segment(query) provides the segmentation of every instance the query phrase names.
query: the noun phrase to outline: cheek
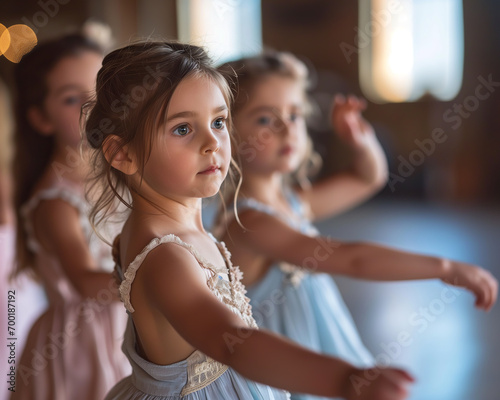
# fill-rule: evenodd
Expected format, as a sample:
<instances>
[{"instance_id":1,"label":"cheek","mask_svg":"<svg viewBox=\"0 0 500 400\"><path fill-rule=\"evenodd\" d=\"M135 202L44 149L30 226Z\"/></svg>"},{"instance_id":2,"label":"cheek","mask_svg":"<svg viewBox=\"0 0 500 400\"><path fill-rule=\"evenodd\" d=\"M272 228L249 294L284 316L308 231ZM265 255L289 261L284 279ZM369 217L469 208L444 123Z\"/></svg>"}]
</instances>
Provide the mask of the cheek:
<instances>
[{"instance_id":1,"label":"cheek","mask_svg":"<svg viewBox=\"0 0 500 400\"><path fill-rule=\"evenodd\" d=\"M50 112L50 117L53 122L56 129L59 133L66 135L73 135L75 132L79 134L80 108L78 107L62 107L58 109L52 109Z\"/></svg>"},{"instance_id":2,"label":"cheek","mask_svg":"<svg viewBox=\"0 0 500 400\"><path fill-rule=\"evenodd\" d=\"M224 134L220 139L220 152L223 158L224 162L229 163L231 159L232 155L231 137L230 137L229 133Z\"/></svg>"},{"instance_id":3,"label":"cheek","mask_svg":"<svg viewBox=\"0 0 500 400\"><path fill-rule=\"evenodd\" d=\"M146 164L144 168L144 177L149 186L158 193L170 192L173 188L180 189L186 181L183 175L185 168L181 168L182 164L177 164L166 153L161 157L151 157Z\"/></svg>"}]
</instances>

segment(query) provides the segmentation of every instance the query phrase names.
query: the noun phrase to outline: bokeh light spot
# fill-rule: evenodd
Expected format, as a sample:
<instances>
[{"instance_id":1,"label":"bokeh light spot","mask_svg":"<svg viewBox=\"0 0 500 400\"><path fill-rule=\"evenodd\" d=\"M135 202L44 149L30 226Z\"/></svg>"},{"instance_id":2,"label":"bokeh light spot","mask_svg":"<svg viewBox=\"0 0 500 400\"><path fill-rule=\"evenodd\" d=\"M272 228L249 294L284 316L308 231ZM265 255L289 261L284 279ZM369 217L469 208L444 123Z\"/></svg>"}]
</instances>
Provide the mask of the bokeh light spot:
<instances>
[{"instance_id":1,"label":"bokeh light spot","mask_svg":"<svg viewBox=\"0 0 500 400\"><path fill-rule=\"evenodd\" d=\"M10 33L10 46L3 51L4 54L7 59L14 63L18 63L24 55L30 51L37 43L37 39L36 35L32 29L26 25L19 24L10 26L2 35L0 38L0 43L4 43L4 36Z\"/></svg>"},{"instance_id":2,"label":"bokeh light spot","mask_svg":"<svg viewBox=\"0 0 500 400\"><path fill-rule=\"evenodd\" d=\"M7 28L2 24L0 24L0 55L2 55L10 46L11 39L10 34Z\"/></svg>"}]
</instances>

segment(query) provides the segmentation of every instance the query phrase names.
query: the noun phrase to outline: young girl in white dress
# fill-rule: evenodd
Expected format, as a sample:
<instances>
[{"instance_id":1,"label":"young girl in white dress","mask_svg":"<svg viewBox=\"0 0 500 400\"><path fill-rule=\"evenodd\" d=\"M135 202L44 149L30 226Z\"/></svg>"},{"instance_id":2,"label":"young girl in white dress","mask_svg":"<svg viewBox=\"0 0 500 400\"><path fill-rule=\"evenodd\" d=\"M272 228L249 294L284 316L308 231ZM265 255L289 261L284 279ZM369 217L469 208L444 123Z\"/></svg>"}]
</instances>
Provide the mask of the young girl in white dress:
<instances>
[{"instance_id":1,"label":"young girl in white dress","mask_svg":"<svg viewBox=\"0 0 500 400\"><path fill-rule=\"evenodd\" d=\"M96 227L115 211L119 200L130 208L121 236L120 264L125 267L120 292L129 316L123 348L134 371L110 391L106 399L174 400L235 399L285 399L289 395L281 389L349 399L402 399L406 397L406 387L413 379L405 372L394 368L363 370L339 359L314 353L269 332L258 330L242 285L239 268L232 265L226 247L203 229L201 199L216 195L231 166L230 109L230 92L225 80L212 66L205 52L199 47L169 42L149 42L130 45L106 55L97 79L97 96L88 117L85 128L89 144L94 148L95 184L106 182L108 186L100 193L91 215ZM366 374L372 373L373 380L360 391L354 383Z\"/></svg>"}]
</instances>

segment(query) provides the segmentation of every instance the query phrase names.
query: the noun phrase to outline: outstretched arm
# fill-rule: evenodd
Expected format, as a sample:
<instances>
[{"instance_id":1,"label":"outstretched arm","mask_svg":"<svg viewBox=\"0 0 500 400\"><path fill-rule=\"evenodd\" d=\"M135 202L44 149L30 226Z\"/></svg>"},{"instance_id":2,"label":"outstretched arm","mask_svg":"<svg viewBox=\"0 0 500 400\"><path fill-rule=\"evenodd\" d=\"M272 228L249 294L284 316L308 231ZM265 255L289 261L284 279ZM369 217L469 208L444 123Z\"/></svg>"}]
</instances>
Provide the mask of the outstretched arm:
<instances>
[{"instance_id":1,"label":"outstretched arm","mask_svg":"<svg viewBox=\"0 0 500 400\"><path fill-rule=\"evenodd\" d=\"M497 298L498 282L488 271L476 266L437 257L421 255L402 251L370 243L344 243L325 237L310 237L295 230L275 217L253 210L246 210L238 216L242 223L248 230L244 231L235 221L231 224L228 237L255 253L265 256L272 260L280 260L312 270L336 274L341 274L356 278L380 280L440 279L447 283L464 287L473 292L476 297L476 306L488 310L493 306Z\"/></svg>"},{"instance_id":2,"label":"outstretched arm","mask_svg":"<svg viewBox=\"0 0 500 400\"><path fill-rule=\"evenodd\" d=\"M352 399L404 399L406 394L405 386L413 379L401 370L391 369L381 370L378 378L358 395L351 384L352 376L362 376L364 371L338 359L321 355L305 349L270 332L250 328L208 289L205 276L198 263L187 250L174 244L160 246L150 252L141 266L132 289L132 301L137 312L141 310L137 307L147 307L159 310L172 326L189 344L211 357L233 368L249 379L292 391Z\"/></svg>"},{"instance_id":3,"label":"outstretched arm","mask_svg":"<svg viewBox=\"0 0 500 400\"><path fill-rule=\"evenodd\" d=\"M301 197L309 204L314 219L325 218L350 208L371 196L385 185L388 173L386 157L375 135L373 128L363 117L361 113L366 107L366 102L351 95L347 99L338 94L334 99L331 115L331 123L339 137L352 148L354 157L351 171L337 174L314 184L311 189L300 191Z\"/></svg>"}]
</instances>

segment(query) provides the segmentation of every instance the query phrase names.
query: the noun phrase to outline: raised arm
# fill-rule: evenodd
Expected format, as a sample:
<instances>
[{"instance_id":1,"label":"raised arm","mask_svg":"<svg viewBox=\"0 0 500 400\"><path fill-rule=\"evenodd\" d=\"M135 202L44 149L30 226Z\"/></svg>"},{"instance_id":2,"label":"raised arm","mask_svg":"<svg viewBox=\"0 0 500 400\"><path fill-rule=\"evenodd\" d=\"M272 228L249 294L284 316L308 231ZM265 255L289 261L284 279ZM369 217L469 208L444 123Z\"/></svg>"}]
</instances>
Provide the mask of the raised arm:
<instances>
[{"instance_id":1,"label":"raised arm","mask_svg":"<svg viewBox=\"0 0 500 400\"><path fill-rule=\"evenodd\" d=\"M403 399L406 393L405 385L413 379L401 370L390 369L381 371L378 379L358 394L351 382L353 376L359 376L363 371L355 368L347 363L332 357L323 356L305 349L270 332L248 328L244 322L221 302L214 295L207 287L206 278L195 259L186 249L171 244L160 246L150 252L140 269L135 282L137 292L147 296L145 305L159 310L179 334L192 346L218 361L230 366L251 380L292 391L352 399ZM133 304L140 304L142 300L137 296L132 298Z\"/></svg>"},{"instance_id":2,"label":"raised arm","mask_svg":"<svg viewBox=\"0 0 500 400\"><path fill-rule=\"evenodd\" d=\"M117 302L119 300L116 285L110 273L100 270L91 254L80 223L78 211L64 200L54 199L42 201L34 212L33 219L36 237L45 250L58 259L65 273L78 292L84 297L96 297L103 290L108 291Z\"/></svg>"},{"instance_id":3,"label":"raised arm","mask_svg":"<svg viewBox=\"0 0 500 400\"><path fill-rule=\"evenodd\" d=\"M384 186L387 180L388 171L386 157L375 135L373 128L363 117L361 113L366 107L366 102L350 95L346 100L343 96L337 95L334 100L331 115L331 122L334 129L341 139L353 149L353 163L350 171L337 174L315 183L312 188L300 192L301 196L310 206L314 219L325 218L354 206L373 195Z\"/></svg>"},{"instance_id":4,"label":"raised arm","mask_svg":"<svg viewBox=\"0 0 500 400\"><path fill-rule=\"evenodd\" d=\"M371 243L344 243L325 237L311 237L294 230L280 220L267 214L252 210L247 210L238 217L247 230L242 229L235 221L231 223L227 237L253 252L267 257L271 260L280 260L315 271L346 275L352 277L373 280L390 280L439 279L449 284L465 287L476 295L476 306L487 310L491 308L496 300L498 288L497 280L487 271L479 267L438 257L421 255L397 250Z\"/></svg>"}]
</instances>

